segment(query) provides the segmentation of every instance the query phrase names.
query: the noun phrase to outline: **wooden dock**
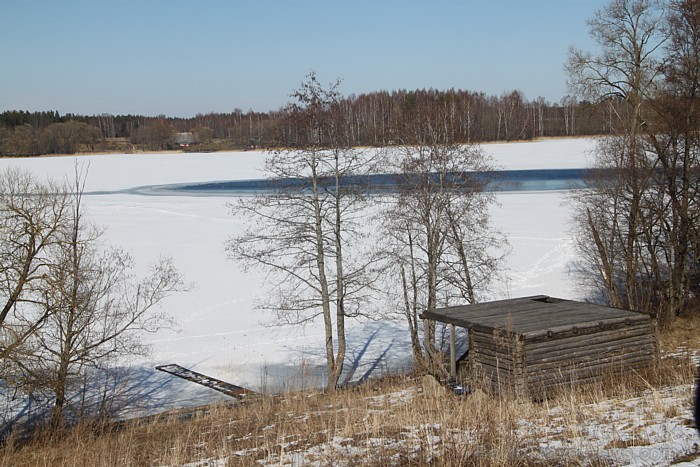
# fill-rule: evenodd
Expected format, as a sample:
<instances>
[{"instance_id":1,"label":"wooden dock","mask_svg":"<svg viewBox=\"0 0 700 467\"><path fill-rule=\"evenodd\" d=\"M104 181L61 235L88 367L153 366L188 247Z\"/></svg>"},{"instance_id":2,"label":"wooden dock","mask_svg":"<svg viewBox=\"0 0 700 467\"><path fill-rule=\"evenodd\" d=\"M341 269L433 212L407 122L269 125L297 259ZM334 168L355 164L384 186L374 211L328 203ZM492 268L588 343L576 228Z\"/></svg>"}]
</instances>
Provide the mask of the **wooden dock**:
<instances>
[{"instance_id":1,"label":"wooden dock","mask_svg":"<svg viewBox=\"0 0 700 467\"><path fill-rule=\"evenodd\" d=\"M201 385L220 392L239 400L250 398L250 396L258 395L258 393L242 387L211 377L185 368L176 364L156 366L156 370L165 372L175 376Z\"/></svg>"}]
</instances>

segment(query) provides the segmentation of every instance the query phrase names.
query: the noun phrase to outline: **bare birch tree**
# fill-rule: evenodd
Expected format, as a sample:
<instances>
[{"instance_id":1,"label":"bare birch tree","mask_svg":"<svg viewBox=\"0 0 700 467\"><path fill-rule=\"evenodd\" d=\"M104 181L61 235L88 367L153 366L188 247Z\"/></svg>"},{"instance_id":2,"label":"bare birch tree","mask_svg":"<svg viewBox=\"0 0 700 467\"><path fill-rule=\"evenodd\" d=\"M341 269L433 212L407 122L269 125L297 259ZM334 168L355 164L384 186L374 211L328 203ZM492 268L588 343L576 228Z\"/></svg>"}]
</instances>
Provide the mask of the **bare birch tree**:
<instances>
[{"instance_id":1,"label":"bare birch tree","mask_svg":"<svg viewBox=\"0 0 700 467\"><path fill-rule=\"evenodd\" d=\"M658 261L652 264L659 304L658 309L662 325L671 322L676 316L685 312L691 299L700 293L700 150L700 109L698 99L700 95L700 3L696 0L675 0L668 3L667 25L668 37L665 48L665 58L662 70L664 79L662 88L652 103L655 117L649 126L646 139L648 151L655 155L658 167L655 187L657 194L654 198L655 204L649 208L656 214L659 221L655 230Z\"/></svg>"},{"instance_id":2,"label":"bare birch tree","mask_svg":"<svg viewBox=\"0 0 700 467\"><path fill-rule=\"evenodd\" d=\"M495 277L508 248L506 238L490 225L489 207L495 203L494 194L484 191L487 180L485 172L492 169L484 152L478 146L445 144L431 124L421 132L423 144L397 149L391 157L390 170L396 173L397 195L390 201L387 209L385 227L388 253L391 258L393 275L398 278L402 307L410 333L414 358L420 364L437 363L435 323L427 321L422 325L424 343L421 349L419 334L421 328L419 314L423 311L458 303L477 303Z\"/></svg>"},{"instance_id":3,"label":"bare birch tree","mask_svg":"<svg viewBox=\"0 0 700 467\"><path fill-rule=\"evenodd\" d=\"M663 326L685 310L691 298L697 294L698 260L699 184L700 145L697 135L700 128L697 105L700 88L700 6L696 0L678 0L665 3L640 0L615 0L599 12L591 23L591 33L604 51L598 58L581 52L572 52L569 68L572 84L584 94L614 97L623 105L610 106L616 110L618 136L601 140L596 151L596 166L600 168L591 179L589 189L574 195L578 221L577 238L586 280L613 306L654 312Z\"/></svg>"},{"instance_id":4,"label":"bare birch tree","mask_svg":"<svg viewBox=\"0 0 700 467\"><path fill-rule=\"evenodd\" d=\"M272 287L268 298L260 304L261 308L273 311L281 322L297 324L307 323L320 316L324 324L328 390L335 390L340 380L346 353L345 318L360 315L373 286L371 278L373 259L361 253L366 228L365 194L357 182L369 168L365 156L350 147L340 124L343 116L339 108L340 96L337 82L327 87L321 86L313 72L293 95L296 101L286 108L288 127L297 133L297 147L271 153L264 167L271 178L277 180L272 192L241 200L232 207L233 214L249 220L244 233L227 241L228 254L245 267L259 267L266 271Z\"/></svg>"},{"instance_id":5,"label":"bare birch tree","mask_svg":"<svg viewBox=\"0 0 700 467\"><path fill-rule=\"evenodd\" d=\"M38 182L31 173L24 170L10 168L0 172L0 306L0 356L5 374L13 371L8 357L42 326L51 312L43 306L43 300L52 261L50 252L59 241L69 206L69 201L64 187L50 182Z\"/></svg>"},{"instance_id":6,"label":"bare birch tree","mask_svg":"<svg viewBox=\"0 0 700 467\"><path fill-rule=\"evenodd\" d=\"M581 238L584 242L582 249L592 253L608 302L614 306L641 310L649 307L649 295L643 279L644 256L649 255L641 233L653 225L654 219L647 216L649 212L645 207L654 170L654 162L645 149L642 139L648 113L645 104L656 92L660 70L659 54L666 38L663 20L663 8L659 3L649 0L612 0L589 21L589 33L601 49L597 55L572 48L566 68L569 75L569 86L575 92L587 98L614 100L623 105L610 107L616 110L618 136L601 141L598 147L596 166L609 169L612 176L599 177L591 180L590 189L578 199ZM592 246L587 240L593 239Z\"/></svg>"},{"instance_id":7,"label":"bare birch tree","mask_svg":"<svg viewBox=\"0 0 700 467\"><path fill-rule=\"evenodd\" d=\"M84 178L77 171L72 191L67 185L63 193L70 193L60 224L54 233L53 241L46 252L42 283L34 305L43 312L39 326L37 321L26 321L25 327L33 327L20 346L7 355L15 371L13 382L22 389L37 394L49 393L54 397L50 424L56 428L61 427L68 411L77 419L82 415L81 399L76 406L69 397L89 380L96 385L98 379L104 376L105 370L123 358L138 355L145 355L149 348L142 335L173 324L157 305L171 293L185 289L182 279L170 260L161 260L154 264L149 274L141 280L133 276L133 259L125 251L103 246L102 231L85 220L82 199Z\"/></svg>"}]
</instances>

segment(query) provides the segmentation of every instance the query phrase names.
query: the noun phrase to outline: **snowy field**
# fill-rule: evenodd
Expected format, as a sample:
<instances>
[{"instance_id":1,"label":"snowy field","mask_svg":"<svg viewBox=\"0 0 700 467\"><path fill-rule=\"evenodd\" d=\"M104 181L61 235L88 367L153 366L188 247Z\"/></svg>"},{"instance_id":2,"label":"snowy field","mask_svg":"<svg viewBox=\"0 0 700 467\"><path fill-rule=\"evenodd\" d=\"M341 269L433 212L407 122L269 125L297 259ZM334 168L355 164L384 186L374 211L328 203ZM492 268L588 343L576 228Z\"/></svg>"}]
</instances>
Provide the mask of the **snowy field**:
<instances>
[{"instance_id":1,"label":"snowy field","mask_svg":"<svg viewBox=\"0 0 700 467\"><path fill-rule=\"evenodd\" d=\"M252 389L280 390L288 386L320 384L323 364L323 331L320 323L301 327L266 327L267 317L254 309L256 296L264 292L260 273L244 273L225 255L224 242L240 230L242 219L232 218L226 205L234 198L183 194L155 195L134 188L166 184L261 178L264 153L253 151L238 153L97 155L91 156L0 159L0 169L10 165L26 167L40 177L70 178L76 161L90 165L84 200L90 220L107 228L106 240L133 253L141 273L159 256L173 257L177 267L195 287L193 291L170 297L163 305L179 324L179 332L165 331L151 337L154 351L149 360L140 362L135 378L143 390L143 406L150 408L197 404L221 398L217 393L154 370L155 365L173 363ZM512 248L506 280L494 286L493 299L543 294L565 298L580 298L568 272L573 256L568 226L569 209L564 205L565 191L498 193L499 206L492 210L494 225L507 233ZM348 329L348 365L355 379L399 370L409 364L410 349L404 322L352 322ZM502 169L580 168L589 166L587 154L595 142L587 139L561 139L534 142L484 145L485 149Z\"/></svg>"}]
</instances>

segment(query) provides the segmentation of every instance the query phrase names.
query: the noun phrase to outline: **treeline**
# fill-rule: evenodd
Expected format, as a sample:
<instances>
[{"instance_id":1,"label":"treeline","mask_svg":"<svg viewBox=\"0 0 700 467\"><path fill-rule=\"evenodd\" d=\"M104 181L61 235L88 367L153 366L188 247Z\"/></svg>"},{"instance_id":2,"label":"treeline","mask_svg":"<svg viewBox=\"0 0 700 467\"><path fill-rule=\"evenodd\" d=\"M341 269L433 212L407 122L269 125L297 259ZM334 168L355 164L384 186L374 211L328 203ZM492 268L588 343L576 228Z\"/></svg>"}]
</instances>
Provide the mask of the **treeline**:
<instances>
[{"instance_id":1,"label":"treeline","mask_svg":"<svg viewBox=\"0 0 700 467\"><path fill-rule=\"evenodd\" d=\"M447 115L442 131L451 142L478 142L527 140L538 137L577 136L612 133L611 123L621 104L614 99L593 103L568 96L555 104L540 98L528 101L520 91L514 91L495 96L460 90L429 90L379 92L343 97L338 104L348 141L355 146L380 146L394 144L412 144L415 137L414 123L435 114ZM292 146L301 140L297 130L285 122L283 109L266 113L236 109L230 113L210 113L188 118L104 114L88 116L68 114L62 116L56 111L43 112L7 111L0 114L0 155L33 155L45 153L70 153L104 148L105 141L120 139L134 149L159 150L179 148L184 134L186 144L208 144L226 142L225 148L243 148L277 146Z\"/></svg>"},{"instance_id":2,"label":"treeline","mask_svg":"<svg viewBox=\"0 0 700 467\"><path fill-rule=\"evenodd\" d=\"M103 139L98 128L86 123L76 120L69 119L64 122L53 122L47 123L43 126L36 126L30 123L25 123L12 127L7 127L0 126L0 155L17 155L28 156L44 154L71 154L81 151L92 151ZM25 115L35 122L50 122L40 116L43 114L51 114L51 112L39 112ZM10 113L6 111L3 115Z\"/></svg>"}]
</instances>

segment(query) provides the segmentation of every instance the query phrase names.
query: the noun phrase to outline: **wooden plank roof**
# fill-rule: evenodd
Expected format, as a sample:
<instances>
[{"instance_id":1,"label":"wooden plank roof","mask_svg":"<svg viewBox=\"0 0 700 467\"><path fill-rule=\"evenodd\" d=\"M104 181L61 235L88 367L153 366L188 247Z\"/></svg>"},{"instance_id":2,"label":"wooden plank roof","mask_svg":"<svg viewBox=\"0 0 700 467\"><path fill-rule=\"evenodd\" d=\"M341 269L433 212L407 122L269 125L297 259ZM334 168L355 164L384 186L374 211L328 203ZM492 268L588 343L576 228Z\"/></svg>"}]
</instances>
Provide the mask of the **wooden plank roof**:
<instances>
[{"instance_id":1,"label":"wooden plank roof","mask_svg":"<svg viewBox=\"0 0 700 467\"><path fill-rule=\"evenodd\" d=\"M457 326L490 332L496 329L508 330L529 337L534 337L549 333L557 333L596 326L602 326L625 322L629 324L652 319L649 314L563 299L555 298L544 295L538 295L476 304L443 308L423 312L422 317L433 320L453 324Z\"/></svg>"}]
</instances>

